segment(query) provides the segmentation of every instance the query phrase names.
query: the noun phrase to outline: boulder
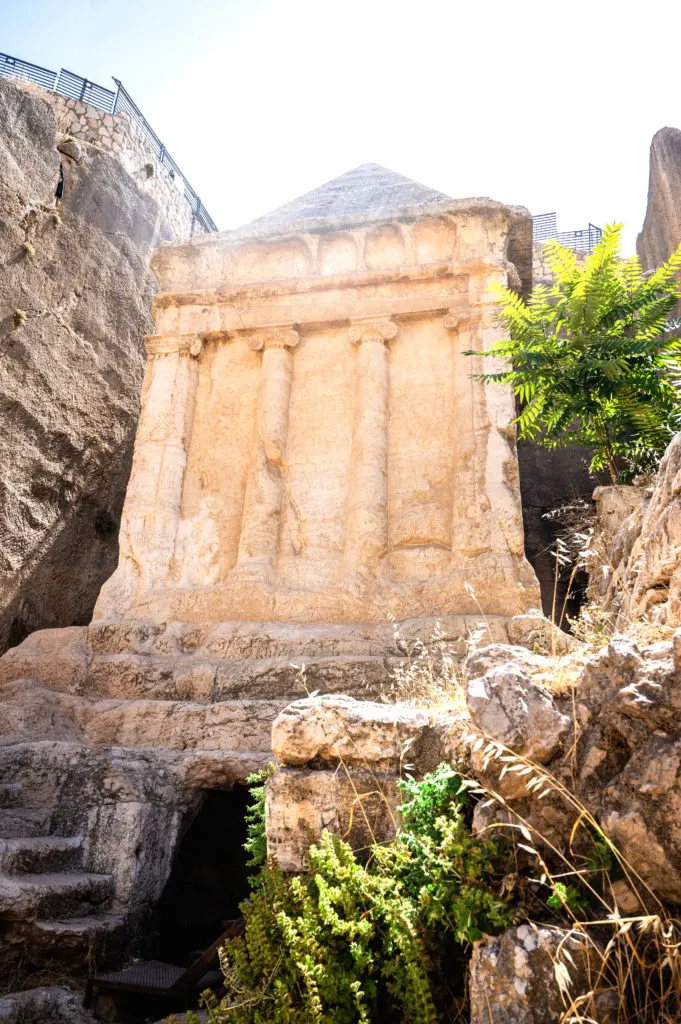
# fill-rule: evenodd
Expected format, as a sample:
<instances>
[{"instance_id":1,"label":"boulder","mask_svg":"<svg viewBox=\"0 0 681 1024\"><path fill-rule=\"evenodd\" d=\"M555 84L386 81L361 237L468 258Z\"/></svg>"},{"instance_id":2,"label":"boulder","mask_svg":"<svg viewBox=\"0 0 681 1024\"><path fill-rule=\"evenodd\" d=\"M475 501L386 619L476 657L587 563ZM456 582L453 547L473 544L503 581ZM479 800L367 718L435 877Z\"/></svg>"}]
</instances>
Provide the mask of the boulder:
<instances>
[{"instance_id":1,"label":"boulder","mask_svg":"<svg viewBox=\"0 0 681 1024\"><path fill-rule=\"evenodd\" d=\"M651 271L664 262L681 240L681 131L672 127L664 127L655 134L651 143L648 197L646 213L642 230L637 239L637 251L645 271Z\"/></svg>"},{"instance_id":2,"label":"boulder","mask_svg":"<svg viewBox=\"0 0 681 1024\"><path fill-rule=\"evenodd\" d=\"M285 765L298 766L318 760L329 762L343 761L349 764L368 764L397 769L406 760L411 760L414 753L409 751L431 722L428 712L403 705L390 705L358 700L344 695L329 695L296 701L286 707L275 720L272 731L272 749L278 760Z\"/></svg>"},{"instance_id":3,"label":"boulder","mask_svg":"<svg viewBox=\"0 0 681 1024\"><path fill-rule=\"evenodd\" d=\"M560 928L524 924L510 929L501 935L475 944L469 968L470 1024L557 1024L573 998L590 992L589 967L589 951L583 936ZM610 1019L616 1020L616 1012L611 1018L602 1004L597 1015L592 1009L589 1017L603 1024Z\"/></svg>"},{"instance_id":4,"label":"boulder","mask_svg":"<svg viewBox=\"0 0 681 1024\"><path fill-rule=\"evenodd\" d=\"M482 676L495 667L506 665L510 662L515 662L532 677L542 678L551 672L554 666L553 660L526 647L515 644L496 643L473 649L468 655L465 664L465 675L468 680ZM521 617L517 617L512 620L511 625L515 624Z\"/></svg>"},{"instance_id":5,"label":"boulder","mask_svg":"<svg viewBox=\"0 0 681 1024\"><path fill-rule=\"evenodd\" d=\"M266 788L266 821L268 853L284 871L300 872L309 869L307 855L309 846L320 838L325 829L347 841L356 851L366 851L373 842L386 842L394 837L397 825L397 809L400 799L396 775L354 769L351 773L342 771L310 771L302 769L284 768L276 772L268 781Z\"/></svg>"},{"instance_id":6,"label":"boulder","mask_svg":"<svg viewBox=\"0 0 681 1024\"><path fill-rule=\"evenodd\" d=\"M82 1005L82 995L72 991L66 986L61 987L41 987L6 995L0 997L0 1020L5 1024L91 1024L92 1018Z\"/></svg>"},{"instance_id":7,"label":"boulder","mask_svg":"<svg viewBox=\"0 0 681 1024\"><path fill-rule=\"evenodd\" d=\"M498 741L529 760L541 764L547 763L558 751L570 728L570 718L560 711L552 694L532 679L528 666L527 651L519 660L514 657L514 648L510 648L508 660L496 663L481 675L469 678L467 686L467 705L472 720L479 730L490 738Z\"/></svg>"}]
</instances>

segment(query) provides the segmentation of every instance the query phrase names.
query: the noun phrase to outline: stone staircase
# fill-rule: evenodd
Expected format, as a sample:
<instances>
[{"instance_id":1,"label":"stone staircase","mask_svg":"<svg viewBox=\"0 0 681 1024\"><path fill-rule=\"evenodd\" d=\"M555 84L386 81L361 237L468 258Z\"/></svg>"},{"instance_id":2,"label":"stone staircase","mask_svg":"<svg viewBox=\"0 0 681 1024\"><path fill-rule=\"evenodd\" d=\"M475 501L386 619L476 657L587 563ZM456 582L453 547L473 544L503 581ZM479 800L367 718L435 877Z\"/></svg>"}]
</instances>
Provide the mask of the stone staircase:
<instances>
[{"instance_id":1,"label":"stone staircase","mask_svg":"<svg viewBox=\"0 0 681 1024\"><path fill-rule=\"evenodd\" d=\"M111 908L114 896L112 876L89 873L84 866L84 844L82 836L65 836L50 834L50 809L25 807L23 786L18 783L0 783L0 959L12 960L12 950L37 961L56 957L74 971L84 970L113 950L122 938L124 919Z\"/></svg>"}]
</instances>

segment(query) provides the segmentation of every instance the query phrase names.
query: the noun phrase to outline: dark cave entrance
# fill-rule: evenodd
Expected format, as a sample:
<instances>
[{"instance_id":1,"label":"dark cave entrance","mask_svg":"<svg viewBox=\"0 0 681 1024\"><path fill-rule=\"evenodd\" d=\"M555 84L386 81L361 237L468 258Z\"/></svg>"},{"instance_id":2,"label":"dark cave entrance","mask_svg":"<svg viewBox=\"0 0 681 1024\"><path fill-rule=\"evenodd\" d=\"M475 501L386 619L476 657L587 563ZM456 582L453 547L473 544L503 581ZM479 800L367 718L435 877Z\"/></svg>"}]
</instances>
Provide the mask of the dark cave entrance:
<instances>
[{"instance_id":1,"label":"dark cave entrance","mask_svg":"<svg viewBox=\"0 0 681 1024\"><path fill-rule=\"evenodd\" d=\"M198 812L182 839L168 882L154 912L152 928L151 954L155 959L184 966L192 960L194 955L210 946L225 928L223 922L239 917L238 905L249 893L246 863L247 855L242 846L246 838L245 812L249 802L249 793L246 787L237 785L231 790L212 790L207 792Z\"/></svg>"},{"instance_id":2,"label":"dark cave entrance","mask_svg":"<svg viewBox=\"0 0 681 1024\"><path fill-rule=\"evenodd\" d=\"M557 509L583 500L590 504L594 488L600 483L608 483L605 479L592 476L588 469L592 453L573 444L554 451L527 441L517 444L526 556L536 573L540 585L542 609L546 617L555 619L568 632L570 628L568 618L576 618L585 600L588 577L581 569L572 576L572 565L557 569L555 554L556 543L564 532L560 519L551 518Z\"/></svg>"}]
</instances>

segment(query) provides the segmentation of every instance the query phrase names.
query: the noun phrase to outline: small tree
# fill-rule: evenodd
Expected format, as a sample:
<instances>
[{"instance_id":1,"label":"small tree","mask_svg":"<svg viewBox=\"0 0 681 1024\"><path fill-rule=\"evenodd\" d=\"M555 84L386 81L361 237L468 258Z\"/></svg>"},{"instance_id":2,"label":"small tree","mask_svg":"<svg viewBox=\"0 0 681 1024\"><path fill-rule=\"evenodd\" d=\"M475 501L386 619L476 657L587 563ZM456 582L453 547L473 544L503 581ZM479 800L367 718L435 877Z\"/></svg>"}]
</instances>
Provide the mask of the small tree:
<instances>
[{"instance_id":1,"label":"small tree","mask_svg":"<svg viewBox=\"0 0 681 1024\"><path fill-rule=\"evenodd\" d=\"M625 459L630 474L654 469L669 441L681 427L678 383L681 367L681 340L671 333L680 323L667 321L681 294L676 275L681 267L681 244L664 265L646 277L636 256L623 260L619 254L622 224L607 226L597 247L580 267L575 253L552 240L544 248L555 282L552 286L536 285L527 303L512 290L494 285L501 304L499 319L509 336L483 353L469 351L465 354L503 357L511 368L475 376L487 382L510 384L523 405L517 420L520 437L554 448L574 443L589 447L594 453L590 468L593 472L607 468L614 483L618 478L617 462Z\"/></svg>"}]
</instances>

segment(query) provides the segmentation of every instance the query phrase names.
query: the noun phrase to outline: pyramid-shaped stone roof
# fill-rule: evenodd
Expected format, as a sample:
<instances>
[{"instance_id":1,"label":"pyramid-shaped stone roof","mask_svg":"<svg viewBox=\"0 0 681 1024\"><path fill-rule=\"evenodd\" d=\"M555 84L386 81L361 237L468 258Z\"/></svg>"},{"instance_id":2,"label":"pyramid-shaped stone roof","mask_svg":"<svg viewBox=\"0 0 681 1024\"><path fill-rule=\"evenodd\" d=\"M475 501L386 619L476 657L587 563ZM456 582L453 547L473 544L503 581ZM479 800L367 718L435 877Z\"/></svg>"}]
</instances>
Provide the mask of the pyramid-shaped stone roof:
<instances>
[{"instance_id":1,"label":"pyramid-shaped stone roof","mask_svg":"<svg viewBox=\"0 0 681 1024\"><path fill-rule=\"evenodd\" d=\"M414 181L377 164L367 163L353 169L267 214L236 230L233 234L245 237L264 237L327 227L338 227L402 216L413 216L433 207L450 208L456 201L444 194Z\"/></svg>"}]
</instances>

